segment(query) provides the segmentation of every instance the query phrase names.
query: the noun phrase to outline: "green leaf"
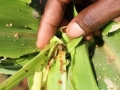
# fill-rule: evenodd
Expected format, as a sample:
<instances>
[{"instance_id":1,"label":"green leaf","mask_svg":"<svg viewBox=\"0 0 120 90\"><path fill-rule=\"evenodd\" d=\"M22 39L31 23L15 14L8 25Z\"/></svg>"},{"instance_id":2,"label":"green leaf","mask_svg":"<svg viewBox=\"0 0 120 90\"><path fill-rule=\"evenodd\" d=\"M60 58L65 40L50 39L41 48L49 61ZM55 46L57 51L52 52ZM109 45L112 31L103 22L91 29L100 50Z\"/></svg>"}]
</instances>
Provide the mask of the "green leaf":
<instances>
[{"instance_id":1,"label":"green leaf","mask_svg":"<svg viewBox=\"0 0 120 90\"><path fill-rule=\"evenodd\" d=\"M37 54L33 55L35 56L27 56L15 59L10 60L8 61L12 61L16 64L23 66L33 59Z\"/></svg>"},{"instance_id":2,"label":"green leaf","mask_svg":"<svg viewBox=\"0 0 120 90\"><path fill-rule=\"evenodd\" d=\"M0 73L2 73L12 75L18 71L21 67L22 66L10 66L2 67L4 66L1 67L0 65Z\"/></svg>"},{"instance_id":3,"label":"green leaf","mask_svg":"<svg viewBox=\"0 0 120 90\"><path fill-rule=\"evenodd\" d=\"M19 0L30 4L31 2L31 0Z\"/></svg>"},{"instance_id":4,"label":"green leaf","mask_svg":"<svg viewBox=\"0 0 120 90\"><path fill-rule=\"evenodd\" d=\"M75 51L75 55L72 63L74 64L73 67L72 71L71 82L73 86L74 90L99 90L96 82L95 79L91 66L88 55L87 46L85 44L81 44L81 45L77 47Z\"/></svg>"},{"instance_id":5,"label":"green leaf","mask_svg":"<svg viewBox=\"0 0 120 90\"><path fill-rule=\"evenodd\" d=\"M0 3L1 3L0 8L1 8L0 11L2 14L0 14L0 32L0 56L14 58L18 58L23 55L25 54L32 53L38 51L35 44L36 42L37 31L39 23L39 19L37 19L39 14L37 11L24 2L19 0L11 0L13 1L7 0L1 0Z\"/></svg>"},{"instance_id":6,"label":"green leaf","mask_svg":"<svg viewBox=\"0 0 120 90\"><path fill-rule=\"evenodd\" d=\"M74 17L78 15L78 13L74 4L73 5L74 13L73 11Z\"/></svg>"},{"instance_id":7,"label":"green leaf","mask_svg":"<svg viewBox=\"0 0 120 90\"><path fill-rule=\"evenodd\" d=\"M0 26L5 27L13 27L17 29L21 29L19 30L23 29L32 30L37 30L39 23L39 19L37 19L37 14L36 16L37 10L35 13L35 9L34 9L24 2L17 0L11 0L13 1L7 0L2 0L0 1L1 5L0 4L1 9L0 11L2 14L0 16L1 19L0 20L1 23ZM39 16L39 13L38 14Z\"/></svg>"},{"instance_id":8,"label":"green leaf","mask_svg":"<svg viewBox=\"0 0 120 90\"><path fill-rule=\"evenodd\" d=\"M96 73L97 74L98 84L100 88L100 90L105 89L103 90L111 89L116 90L120 90L120 41L119 43L120 37L120 31L116 31L111 33L110 33L106 36L103 37L104 42L103 46L96 48L95 53L95 55L93 57L93 61Z\"/></svg>"},{"instance_id":9,"label":"green leaf","mask_svg":"<svg viewBox=\"0 0 120 90\"><path fill-rule=\"evenodd\" d=\"M25 55L20 58L11 59L7 58L5 60L1 60L0 67L0 73L9 74L11 75L18 71L18 70L22 68L22 66L24 66L26 64L35 57L38 53L33 53Z\"/></svg>"},{"instance_id":10,"label":"green leaf","mask_svg":"<svg viewBox=\"0 0 120 90\"><path fill-rule=\"evenodd\" d=\"M111 22L106 26L105 27L102 33L103 36L108 35L108 33L114 32L115 31L120 30L120 22Z\"/></svg>"},{"instance_id":11,"label":"green leaf","mask_svg":"<svg viewBox=\"0 0 120 90\"><path fill-rule=\"evenodd\" d=\"M0 90L9 90L15 86L22 80L27 77L34 74L34 72L38 70L41 71L42 71L43 67L46 65L46 61L51 57L49 57L45 55L49 53L47 51L55 45L58 43L54 43L56 44L51 44L46 46L39 54L25 65L24 65L22 69L21 69L5 81L1 84L0 85Z\"/></svg>"},{"instance_id":12,"label":"green leaf","mask_svg":"<svg viewBox=\"0 0 120 90\"><path fill-rule=\"evenodd\" d=\"M83 37L78 37L80 38L76 38L70 41L67 45L68 52L70 52L75 49L75 48L81 41Z\"/></svg>"}]
</instances>

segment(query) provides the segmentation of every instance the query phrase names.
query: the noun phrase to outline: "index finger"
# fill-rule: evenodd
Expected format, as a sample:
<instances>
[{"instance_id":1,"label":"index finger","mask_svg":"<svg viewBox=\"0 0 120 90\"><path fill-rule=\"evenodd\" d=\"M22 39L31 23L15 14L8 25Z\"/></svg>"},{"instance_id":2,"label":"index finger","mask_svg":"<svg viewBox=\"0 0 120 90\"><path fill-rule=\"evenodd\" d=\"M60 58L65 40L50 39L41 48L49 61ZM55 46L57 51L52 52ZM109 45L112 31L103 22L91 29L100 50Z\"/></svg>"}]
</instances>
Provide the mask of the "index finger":
<instances>
[{"instance_id":1,"label":"index finger","mask_svg":"<svg viewBox=\"0 0 120 90\"><path fill-rule=\"evenodd\" d=\"M50 40L54 35L56 31L56 29L60 22L62 18L65 11L66 5L72 0L48 0L46 4L45 10L43 14L41 19L39 28L38 32L38 36L36 44L38 48L42 49L46 44L48 44Z\"/></svg>"}]
</instances>

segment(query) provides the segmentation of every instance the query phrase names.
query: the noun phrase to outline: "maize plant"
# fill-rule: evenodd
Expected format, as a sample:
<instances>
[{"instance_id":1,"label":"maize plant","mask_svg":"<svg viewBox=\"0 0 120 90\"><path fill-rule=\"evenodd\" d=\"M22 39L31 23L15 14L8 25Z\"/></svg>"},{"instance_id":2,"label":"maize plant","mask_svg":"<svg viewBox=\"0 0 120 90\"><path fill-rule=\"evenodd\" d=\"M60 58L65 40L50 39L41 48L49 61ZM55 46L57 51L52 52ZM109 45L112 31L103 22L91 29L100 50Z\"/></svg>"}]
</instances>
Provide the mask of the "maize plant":
<instances>
[{"instance_id":1,"label":"maize plant","mask_svg":"<svg viewBox=\"0 0 120 90\"><path fill-rule=\"evenodd\" d=\"M57 34L51 39L50 44L46 45L42 50L37 49L35 44L37 36L37 32L39 21L41 17L39 7L39 0L11 0L13 1L7 0L0 0L0 8L1 6L0 13L1 11L0 18L0 73L8 74L11 75L9 78L0 84L0 90L11 90L21 82L26 77L28 81L29 90L120 90L120 41L119 43L120 37L120 22L111 22L103 27L103 31L101 36L95 36L93 40L90 41L86 41L81 37L75 39L71 39L65 34L67 33L62 32L62 27L57 29L61 32L57 32L61 37L57 36ZM77 14L74 7L74 15Z\"/></svg>"}]
</instances>

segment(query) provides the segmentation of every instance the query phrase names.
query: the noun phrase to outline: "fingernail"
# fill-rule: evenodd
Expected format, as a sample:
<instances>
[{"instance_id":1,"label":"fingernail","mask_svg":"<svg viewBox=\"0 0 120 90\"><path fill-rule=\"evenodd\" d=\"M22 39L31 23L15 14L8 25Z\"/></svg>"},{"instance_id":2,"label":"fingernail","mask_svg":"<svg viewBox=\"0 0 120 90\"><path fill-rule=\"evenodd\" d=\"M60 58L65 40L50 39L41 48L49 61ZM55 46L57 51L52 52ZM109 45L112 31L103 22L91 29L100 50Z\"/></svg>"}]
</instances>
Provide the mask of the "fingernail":
<instances>
[{"instance_id":1,"label":"fingernail","mask_svg":"<svg viewBox=\"0 0 120 90\"><path fill-rule=\"evenodd\" d=\"M40 39L39 38L36 42L37 49L38 47L41 51L45 46L46 45L45 42Z\"/></svg>"},{"instance_id":2,"label":"fingernail","mask_svg":"<svg viewBox=\"0 0 120 90\"><path fill-rule=\"evenodd\" d=\"M40 42L39 41L38 39L36 42L36 44L37 48L41 49L45 46L41 46Z\"/></svg>"},{"instance_id":3,"label":"fingernail","mask_svg":"<svg viewBox=\"0 0 120 90\"><path fill-rule=\"evenodd\" d=\"M85 34L84 30L75 22L73 23L69 25L68 24L67 32L68 36L72 38L76 38Z\"/></svg>"}]
</instances>

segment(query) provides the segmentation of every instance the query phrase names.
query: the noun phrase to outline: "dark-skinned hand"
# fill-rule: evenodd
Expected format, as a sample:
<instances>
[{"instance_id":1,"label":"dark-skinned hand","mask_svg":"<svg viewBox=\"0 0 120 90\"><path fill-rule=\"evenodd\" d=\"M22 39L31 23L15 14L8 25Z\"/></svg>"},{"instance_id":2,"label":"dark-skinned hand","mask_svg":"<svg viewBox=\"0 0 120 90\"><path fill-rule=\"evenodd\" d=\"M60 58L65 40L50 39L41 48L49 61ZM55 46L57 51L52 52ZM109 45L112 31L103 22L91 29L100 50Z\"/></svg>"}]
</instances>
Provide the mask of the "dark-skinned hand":
<instances>
[{"instance_id":1,"label":"dark-skinned hand","mask_svg":"<svg viewBox=\"0 0 120 90\"><path fill-rule=\"evenodd\" d=\"M43 7L45 6L44 12L43 12L38 32L38 36L36 44L38 48L42 49L44 46L48 44L51 38L55 35L57 27L60 26L67 25L66 32L68 36L72 38L76 38L80 36L85 35L99 29L104 25L115 18L119 16L120 16L120 0L74 0L77 10L79 13L78 15L71 20L73 10L68 6L73 6L71 5L73 4L69 5L73 0L47 0L46 6L45 3L46 0L41 0L41 3L44 3ZM67 8L68 7L70 8Z\"/></svg>"}]
</instances>

